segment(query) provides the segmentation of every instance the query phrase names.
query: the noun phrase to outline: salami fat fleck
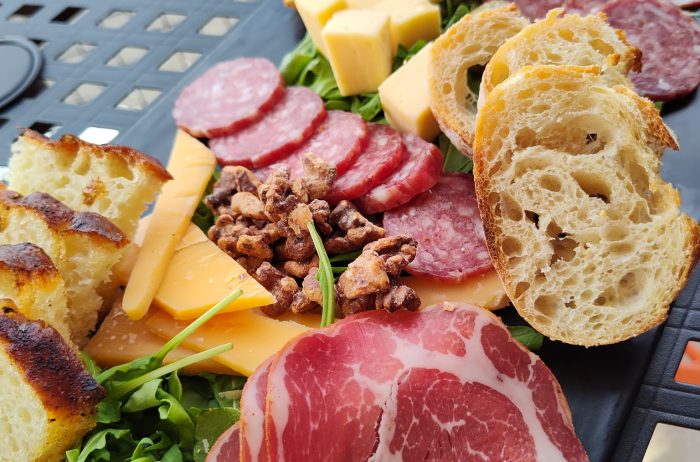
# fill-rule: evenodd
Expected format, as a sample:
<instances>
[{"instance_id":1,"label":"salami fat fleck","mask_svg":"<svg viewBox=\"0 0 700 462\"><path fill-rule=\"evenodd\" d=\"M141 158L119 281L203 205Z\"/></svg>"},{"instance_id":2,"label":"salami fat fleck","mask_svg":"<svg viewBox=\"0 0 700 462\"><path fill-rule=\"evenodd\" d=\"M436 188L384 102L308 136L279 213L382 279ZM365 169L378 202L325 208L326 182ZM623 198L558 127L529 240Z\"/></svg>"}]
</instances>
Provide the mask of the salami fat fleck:
<instances>
[{"instance_id":1,"label":"salami fat fleck","mask_svg":"<svg viewBox=\"0 0 700 462\"><path fill-rule=\"evenodd\" d=\"M177 99L173 112L173 116L178 126L195 137L213 137L231 134L259 119L282 98L284 91L283 78L274 64L268 60L260 58L242 58L215 65L185 88Z\"/></svg>"},{"instance_id":2,"label":"salami fat fleck","mask_svg":"<svg viewBox=\"0 0 700 462\"><path fill-rule=\"evenodd\" d=\"M700 84L700 25L676 6L666 1L658 0L611 0L602 9L612 26L623 30L630 42L642 51L642 71L638 73L630 73L630 78L639 93L653 100L668 101L688 94Z\"/></svg>"},{"instance_id":3,"label":"salami fat fleck","mask_svg":"<svg viewBox=\"0 0 700 462\"><path fill-rule=\"evenodd\" d=\"M409 234L418 241L418 251L415 259L406 269L412 274L426 277L439 281L455 283L461 282L474 275L492 268L492 264L486 247L482 223L479 213L472 175L463 174L443 174L433 188L417 196L409 203L384 213L384 227L387 235Z\"/></svg>"},{"instance_id":4,"label":"salami fat fleck","mask_svg":"<svg viewBox=\"0 0 700 462\"><path fill-rule=\"evenodd\" d=\"M249 168L262 167L269 165L288 155L296 149L310 137L326 116L326 111L322 100L316 93L309 89L302 87L290 87L286 91L281 101L264 117L252 125L241 130L232 135L211 139L209 145L222 165L241 165Z\"/></svg>"},{"instance_id":5,"label":"salami fat fleck","mask_svg":"<svg viewBox=\"0 0 700 462\"><path fill-rule=\"evenodd\" d=\"M369 124L369 141L364 151L359 155L350 169L335 181L327 198L329 203L335 204L343 200L351 200L359 198L378 185L398 168L406 157L406 152L400 135L393 129L387 125L375 124Z\"/></svg>"},{"instance_id":6,"label":"salami fat fleck","mask_svg":"<svg viewBox=\"0 0 700 462\"><path fill-rule=\"evenodd\" d=\"M427 142L414 134L405 134L402 139L408 154L408 158L401 167L379 185L357 200L356 204L360 210L367 214L382 212L409 202L412 198L434 186L439 178L443 162L443 157L440 151L434 144Z\"/></svg>"},{"instance_id":7,"label":"salami fat fleck","mask_svg":"<svg viewBox=\"0 0 700 462\"><path fill-rule=\"evenodd\" d=\"M532 21L545 17L548 11L555 8L561 7L565 0L515 0L516 4L525 17L526 17Z\"/></svg>"}]
</instances>

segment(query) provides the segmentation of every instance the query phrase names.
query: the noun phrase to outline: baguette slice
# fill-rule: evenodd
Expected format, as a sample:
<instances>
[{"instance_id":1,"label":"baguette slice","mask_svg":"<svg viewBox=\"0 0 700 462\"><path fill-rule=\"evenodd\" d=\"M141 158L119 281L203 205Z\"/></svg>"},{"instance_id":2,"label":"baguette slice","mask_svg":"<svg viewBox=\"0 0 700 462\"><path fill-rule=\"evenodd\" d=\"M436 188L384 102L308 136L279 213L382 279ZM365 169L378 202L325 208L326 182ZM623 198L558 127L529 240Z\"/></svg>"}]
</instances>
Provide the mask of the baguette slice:
<instances>
[{"instance_id":1,"label":"baguette slice","mask_svg":"<svg viewBox=\"0 0 700 462\"><path fill-rule=\"evenodd\" d=\"M676 141L652 104L624 86L609 88L599 69L568 66L529 66L496 87L486 99L477 121L474 167L477 195L489 251L508 294L520 314L538 331L555 340L586 346L615 343L643 333L665 320L669 305L685 283L697 259L700 233L697 223L679 211L679 192L659 178L660 157L665 146L677 149Z\"/></svg>"},{"instance_id":2,"label":"baguette slice","mask_svg":"<svg viewBox=\"0 0 700 462\"><path fill-rule=\"evenodd\" d=\"M609 26L603 13L582 17L575 15L563 15L563 9L550 10L545 18L526 27L503 44L494 55L486 66L482 80L479 97L481 101L500 83L526 65L552 64L586 66L599 66L602 70L602 77L609 86L622 85L633 88L627 76L628 72L641 70L641 52L627 42L624 33Z\"/></svg>"},{"instance_id":3,"label":"baguette slice","mask_svg":"<svg viewBox=\"0 0 700 462\"><path fill-rule=\"evenodd\" d=\"M59 462L65 459L65 452L77 443L95 424L96 406L104 397L104 391L89 374L74 351L53 328L46 326L42 321L30 321L4 304L0 320L0 430L2 445L0 452L0 461L15 462Z\"/></svg>"},{"instance_id":4,"label":"baguette slice","mask_svg":"<svg viewBox=\"0 0 700 462\"><path fill-rule=\"evenodd\" d=\"M97 291L98 287L110 279L111 269L121 258L122 250L128 241L116 226L100 215L90 212L75 212L46 193L33 193L23 197L14 191L4 190L0 192L0 244L16 244L30 242L42 248L56 266L65 283L68 297L69 311L68 321L73 341L80 346L84 343L88 334L95 326L102 300Z\"/></svg>"},{"instance_id":5,"label":"baguette slice","mask_svg":"<svg viewBox=\"0 0 700 462\"><path fill-rule=\"evenodd\" d=\"M528 20L521 16L519 11L513 3L499 8L487 8L466 16L451 27L436 40L431 50L429 70L430 106L442 131L462 154L471 157L474 138L477 99L468 87L466 75L469 69L476 66L484 66L502 44L529 24Z\"/></svg>"},{"instance_id":6,"label":"baguette slice","mask_svg":"<svg viewBox=\"0 0 700 462\"><path fill-rule=\"evenodd\" d=\"M9 162L8 181L10 189L25 195L38 191L48 193L74 210L99 213L109 219L131 239L134 233L140 217L148 204L152 202L164 183L171 179L170 173L155 159L130 147L92 144L70 135L66 135L56 142L30 130L25 130L12 147L12 156Z\"/></svg>"},{"instance_id":7,"label":"baguette slice","mask_svg":"<svg viewBox=\"0 0 700 462\"><path fill-rule=\"evenodd\" d=\"M10 299L15 305L19 313L31 320L42 320L55 329L65 340L70 341L71 336L67 321L68 315L67 296L64 282L52 261L41 248L33 244L27 242L14 245L0 245L0 299Z\"/></svg>"}]
</instances>

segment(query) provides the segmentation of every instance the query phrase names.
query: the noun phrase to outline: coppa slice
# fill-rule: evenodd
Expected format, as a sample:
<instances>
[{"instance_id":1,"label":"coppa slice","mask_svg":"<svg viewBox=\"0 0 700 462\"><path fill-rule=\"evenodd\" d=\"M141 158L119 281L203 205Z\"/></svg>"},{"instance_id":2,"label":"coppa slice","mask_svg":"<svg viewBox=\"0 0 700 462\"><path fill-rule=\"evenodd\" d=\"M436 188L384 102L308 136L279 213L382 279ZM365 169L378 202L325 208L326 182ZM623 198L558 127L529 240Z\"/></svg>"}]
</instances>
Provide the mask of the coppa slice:
<instances>
[{"instance_id":1,"label":"coppa slice","mask_svg":"<svg viewBox=\"0 0 700 462\"><path fill-rule=\"evenodd\" d=\"M290 154L310 137L326 116L326 111L322 100L316 93L309 89L302 87L290 87L286 91L281 101L264 117L252 125L232 135L211 139L209 145L221 165L240 165L250 168L267 166Z\"/></svg>"},{"instance_id":2,"label":"coppa slice","mask_svg":"<svg viewBox=\"0 0 700 462\"><path fill-rule=\"evenodd\" d=\"M209 452L205 461L206 462L227 461L232 462L240 460L241 451L240 450L240 428L238 423L236 423L219 437L214 445Z\"/></svg>"},{"instance_id":3,"label":"coppa slice","mask_svg":"<svg viewBox=\"0 0 700 462\"><path fill-rule=\"evenodd\" d=\"M427 142L414 134L405 134L402 138L409 157L401 167L387 178L378 186L374 188L355 202L359 209L366 214L371 214L388 210L408 202L417 195L431 188L436 184L441 172L443 161L443 157L439 149L433 144Z\"/></svg>"},{"instance_id":4,"label":"coppa slice","mask_svg":"<svg viewBox=\"0 0 700 462\"><path fill-rule=\"evenodd\" d=\"M269 456L264 439L264 425L267 390L267 384L269 371L272 361L272 357L262 363L247 381L242 394L241 401L240 442L240 462L269 461Z\"/></svg>"},{"instance_id":5,"label":"coppa slice","mask_svg":"<svg viewBox=\"0 0 700 462\"><path fill-rule=\"evenodd\" d=\"M484 238L482 221L479 214L472 176L464 174L444 174L439 178L435 187L417 196L409 203L384 213L384 227L387 235L409 234L418 241L418 250L415 260L406 268L409 273L440 281L456 283L461 282L476 274L486 271L492 267Z\"/></svg>"},{"instance_id":6,"label":"coppa slice","mask_svg":"<svg viewBox=\"0 0 700 462\"><path fill-rule=\"evenodd\" d=\"M700 84L700 25L678 7L666 1L656 0L614 0L607 3L602 9L611 25L624 31L632 44L638 47L642 52L642 71L638 73L630 73L629 77L640 94L656 101L668 101L688 94Z\"/></svg>"},{"instance_id":7,"label":"coppa slice","mask_svg":"<svg viewBox=\"0 0 700 462\"><path fill-rule=\"evenodd\" d=\"M173 114L177 125L195 137L213 137L231 134L258 119L281 99L284 93L284 86L282 76L274 64L268 60L260 58L242 58L220 63L210 69L185 88L176 101Z\"/></svg>"},{"instance_id":8,"label":"coppa slice","mask_svg":"<svg viewBox=\"0 0 700 462\"><path fill-rule=\"evenodd\" d=\"M407 154L400 136L394 129L388 126L379 124L369 124L369 130L370 136L368 145L365 149L357 158L349 171L335 181L326 200L331 204L335 204L343 200L352 200L360 197L381 183L384 179L395 171L404 160Z\"/></svg>"},{"instance_id":9,"label":"coppa slice","mask_svg":"<svg viewBox=\"0 0 700 462\"><path fill-rule=\"evenodd\" d=\"M452 461L471 460L470 454L479 453L483 460L514 461L587 461L587 456L574 431L568 406L557 381L541 360L513 339L499 319L483 309L463 304L439 304L418 312L370 311L344 320L327 329L306 334L292 341L275 359L269 373L265 431L271 461L322 461L406 460Z\"/></svg>"}]
</instances>

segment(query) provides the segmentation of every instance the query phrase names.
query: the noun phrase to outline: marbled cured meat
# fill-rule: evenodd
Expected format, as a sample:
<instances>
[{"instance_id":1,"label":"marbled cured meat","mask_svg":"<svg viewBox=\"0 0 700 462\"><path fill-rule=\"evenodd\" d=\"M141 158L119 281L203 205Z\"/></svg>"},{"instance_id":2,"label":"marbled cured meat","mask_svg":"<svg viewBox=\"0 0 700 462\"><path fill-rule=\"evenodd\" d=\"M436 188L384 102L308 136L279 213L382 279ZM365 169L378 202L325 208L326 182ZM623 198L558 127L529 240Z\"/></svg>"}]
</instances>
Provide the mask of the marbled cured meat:
<instances>
[{"instance_id":1,"label":"marbled cured meat","mask_svg":"<svg viewBox=\"0 0 700 462\"><path fill-rule=\"evenodd\" d=\"M240 437L241 454L240 458L241 462L264 461L269 460L264 439L264 426L268 373L273 358L269 358L259 366L247 381L242 393L241 404Z\"/></svg>"},{"instance_id":2,"label":"marbled cured meat","mask_svg":"<svg viewBox=\"0 0 700 462\"><path fill-rule=\"evenodd\" d=\"M224 461L231 462L240 460L240 431L239 424L235 424L221 435L209 451L205 462L222 462Z\"/></svg>"},{"instance_id":3,"label":"marbled cured meat","mask_svg":"<svg viewBox=\"0 0 700 462\"><path fill-rule=\"evenodd\" d=\"M516 4L524 16L533 21L545 17L548 11L555 8L561 7L565 0L515 0Z\"/></svg>"}]
</instances>

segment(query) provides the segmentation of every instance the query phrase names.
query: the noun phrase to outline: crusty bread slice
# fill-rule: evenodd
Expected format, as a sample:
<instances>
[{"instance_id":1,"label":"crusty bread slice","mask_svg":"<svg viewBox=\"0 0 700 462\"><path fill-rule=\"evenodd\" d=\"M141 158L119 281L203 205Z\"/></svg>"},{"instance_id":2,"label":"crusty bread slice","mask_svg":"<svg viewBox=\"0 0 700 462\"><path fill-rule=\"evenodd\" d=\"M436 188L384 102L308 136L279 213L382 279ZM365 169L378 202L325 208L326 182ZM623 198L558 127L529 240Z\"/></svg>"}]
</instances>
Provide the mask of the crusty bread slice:
<instances>
[{"instance_id":1,"label":"crusty bread slice","mask_svg":"<svg viewBox=\"0 0 700 462\"><path fill-rule=\"evenodd\" d=\"M503 44L493 56L485 68L480 89L479 98L481 102L494 87L527 65L551 64L585 66L599 66L602 70L602 77L610 86L621 85L634 88L627 77L628 72L641 70L641 52L627 42L624 32L615 29L607 24L605 15L601 13L583 17L576 15L563 15L563 9L550 10L546 17L526 27Z\"/></svg>"},{"instance_id":2,"label":"crusty bread slice","mask_svg":"<svg viewBox=\"0 0 700 462\"><path fill-rule=\"evenodd\" d=\"M104 398L104 391L89 374L74 351L53 328L46 326L42 321L30 321L4 304L0 316L0 430L2 445L0 452L0 462L59 462L65 460L65 451L74 446L95 424L96 405Z\"/></svg>"},{"instance_id":3,"label":"crusty bread slice","mask_svg":"<svg viewBox=\"0 0 700 462\"><path fill-rule=\"evenodd\" d=\"M522 16L514 3L503 7L485 9L465 16L444 33L435 42L430 53L429 81L431 109L441 129L462 154L471 157L474 136L477 99L467 85L467 72L472 67L486 65L498 48L508 39L516 34L530 23Z\"/></svg>"},{"instance_id":4,"label":"crusty bread slice","mask_svg":"<svg viewBox=\"0 0 700 462\"><path fill-rule=\"evenodd\" d=\"M477 120L474 167L477 195L491 257L518 312L539 331L553 339L586 346L615 343L643 333L665 320L669 305L684 284L697 259L699 244L699 225L679 211L679 193L659 177L660 156L665 146L678 149L675 139L652 104L624 86L609 87L597 67L539 66L526 67L494 89L485 101Z\"/></svg>"},{"instance_id":5,"label":"crusty bread slice","mask_svg":"<svg viewBox=\"0 0 700 462\"><path fill-rule=\"evenodd\" d=\"M122 230L129 239L133 236L139 219L148 204L152 202L164 183L172 178L166 169L155 159L134 149L125 146L95 145L66 134L57 142L27 129L12 146L12 156L9 162L8 181L10 189L25 195L34 192L45 192L77 211L86 211L98 213L106 217Z\"/></svg>"},{"instance_id":6,"label":"crusty bread slice","mask_svg":"<svg viewBox=\"0 0 700 462\"><path fill-rule=\"evenodd\" d=\"M84 343L90 330L94 328L102 301L97 292L98 286L110 279L111 269L121 258L122 248L128 243L121 231L106 218L91 212L75 212L46 193L33 193L23 197L14 191L0 191L0 244L15 244L30 242L42 248L56 266L65 283L68 296L69 310L68 321L73 341L79 345Z\"/></svg>"},{"instance_id":7,"label":"crusty bread slice","mask_svg":"<svg viewBox=\"0 0 700 462\"><path fill-rule=\"evenodd\" d=\"M19 313L32 320L42 320L55 329L66 339L70 342L71 336L67 321L68 313L68 307L67 296L64 282L52 261L40 247L26 242L14 245L0 245L0 299L10 299L15 305Z\"/></svg>"}]
</instances>

